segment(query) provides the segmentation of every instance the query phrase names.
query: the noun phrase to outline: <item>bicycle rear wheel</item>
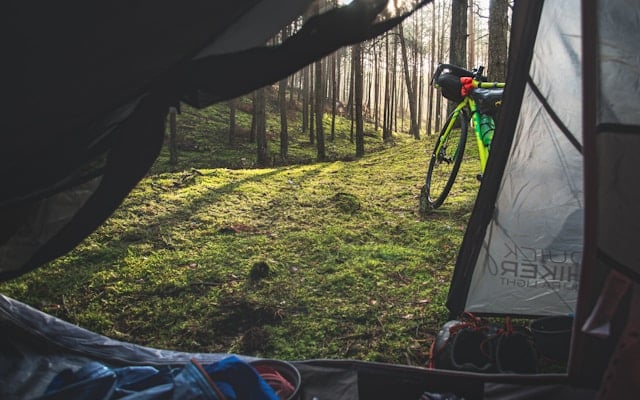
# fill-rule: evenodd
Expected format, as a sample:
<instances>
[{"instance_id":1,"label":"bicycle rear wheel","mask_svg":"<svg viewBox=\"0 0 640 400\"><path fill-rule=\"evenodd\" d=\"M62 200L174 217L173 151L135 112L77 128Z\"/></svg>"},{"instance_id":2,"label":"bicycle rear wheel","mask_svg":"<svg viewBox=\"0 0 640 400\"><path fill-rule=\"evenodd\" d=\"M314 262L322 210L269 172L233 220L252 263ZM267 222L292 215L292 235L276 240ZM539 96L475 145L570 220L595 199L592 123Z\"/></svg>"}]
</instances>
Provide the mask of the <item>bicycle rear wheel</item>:
<instances>
[{"instance_id":1,"label":"bicycle rear wheel","mask_svg":"<svg viewBox=\"0 0 640 400\"><path fill-rule=\"evenodd\" d=\"M421 211L426 212L427 209L435 209L441 206L448 195L458 173L463 156L468 132L468 118L466 113L463 109L457 115L454 111L448 118L436 142L429 164L427 172L425 185L422 190L420 202ZM446 129L451 125L451 129Z\"/></svg>"}]
</instances>

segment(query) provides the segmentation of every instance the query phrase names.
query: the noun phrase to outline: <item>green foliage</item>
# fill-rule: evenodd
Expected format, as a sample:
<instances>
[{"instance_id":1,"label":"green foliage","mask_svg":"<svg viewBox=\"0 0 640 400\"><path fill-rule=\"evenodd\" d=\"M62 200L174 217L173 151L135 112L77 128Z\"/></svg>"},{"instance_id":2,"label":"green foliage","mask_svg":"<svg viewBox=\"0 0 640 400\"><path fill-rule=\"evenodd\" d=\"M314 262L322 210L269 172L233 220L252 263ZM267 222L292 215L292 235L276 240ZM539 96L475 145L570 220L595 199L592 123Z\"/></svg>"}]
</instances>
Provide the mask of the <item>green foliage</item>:
<instances>
[{"instance_id":1,"label":"green foliage","mask_svg":"<svg viewBox=\"0 0 640 400\"><path fill-rule=\"evenodd\" d=\"M331 151L334 161L260 169L232 169L251 157L248 142L229 147L222 141L203 141L196 131L226 132L224 105L199 113L183 108L180 125L183 150L177 172L169 172L166 153L108 221L66 256L20 278L0 286L0 291L52 314L108 336L148 346L199 352L232 352L285 359L344 358L424 365L431 341L446 318L445 301L455 260L477 189L477 162L466 162L448 200L441 208L422 219L418 213L418 198L427 164L427 149L431 149L433 137L417 142L405 135L396 135L396 145L384 146L378 136L368 136L370 153L359 160L348 161L353 149L342 121ZM314 148L292 147L292 158L313 160ZM188 152L185 146L191 139L195 148ZM239 122L245 126L249 121L239 115ZM304 135L294 134L299 144Z\"/></svg>"}]
</instances>

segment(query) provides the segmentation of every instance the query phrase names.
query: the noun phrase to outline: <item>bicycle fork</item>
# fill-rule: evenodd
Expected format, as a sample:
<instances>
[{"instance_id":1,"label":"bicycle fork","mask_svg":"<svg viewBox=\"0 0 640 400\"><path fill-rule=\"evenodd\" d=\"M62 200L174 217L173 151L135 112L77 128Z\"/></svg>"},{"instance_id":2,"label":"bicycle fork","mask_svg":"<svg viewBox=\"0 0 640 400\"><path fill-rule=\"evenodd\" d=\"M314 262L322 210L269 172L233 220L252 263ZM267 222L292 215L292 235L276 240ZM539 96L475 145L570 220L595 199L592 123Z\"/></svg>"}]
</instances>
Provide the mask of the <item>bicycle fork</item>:
<instances>
[{"instance_id":1,"label":"bicycle fork","mask_svg":"<svg viewBox=\"0 0 640 400\"><path fill-rule=\"evenodd\" d=\"M456 148L455 152L450 156L452 157L447 157L447 148L449 135L451 132L455 123L457 120L462 109L459 105L453 112L451 117L445 130L445 134L441 135L438 146L434 155L437 157L437 162L445 162L449 165L457 156L457 152L459 151L458 144L459 143L455 143Z\"/></svg>"}]
</instances>

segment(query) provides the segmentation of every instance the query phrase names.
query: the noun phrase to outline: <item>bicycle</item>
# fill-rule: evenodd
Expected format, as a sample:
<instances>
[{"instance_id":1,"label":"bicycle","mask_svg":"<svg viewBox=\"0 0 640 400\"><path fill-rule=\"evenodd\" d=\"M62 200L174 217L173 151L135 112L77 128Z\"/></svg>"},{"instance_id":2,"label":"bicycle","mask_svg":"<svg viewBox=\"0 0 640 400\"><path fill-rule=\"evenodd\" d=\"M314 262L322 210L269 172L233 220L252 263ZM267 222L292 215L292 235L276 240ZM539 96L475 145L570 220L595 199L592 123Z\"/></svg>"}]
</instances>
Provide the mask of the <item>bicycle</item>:
<instances>
[{"instance_id":1,"label":"bicycle","mask_svg":"<svg viewBox=\"0 0 640 400\"><path fill-rule=\"evenodd\" d=\"M477 177L481 180L484 173L489 155L489 150L495 128L494 117L500 109L505 82L487 82L487 78L483 76L484 67L480 66L470 71L452 64L439 64L430 82L440 88L443 96L448 99L458 103L447 119L439 135L430 159L425 182L420 194L420 211L424 214L429 209L435 209L441 206L451 190L462 161L467 139L469 124L474 128L479 153L480 173Z\"/></svg>"}]
</instances>

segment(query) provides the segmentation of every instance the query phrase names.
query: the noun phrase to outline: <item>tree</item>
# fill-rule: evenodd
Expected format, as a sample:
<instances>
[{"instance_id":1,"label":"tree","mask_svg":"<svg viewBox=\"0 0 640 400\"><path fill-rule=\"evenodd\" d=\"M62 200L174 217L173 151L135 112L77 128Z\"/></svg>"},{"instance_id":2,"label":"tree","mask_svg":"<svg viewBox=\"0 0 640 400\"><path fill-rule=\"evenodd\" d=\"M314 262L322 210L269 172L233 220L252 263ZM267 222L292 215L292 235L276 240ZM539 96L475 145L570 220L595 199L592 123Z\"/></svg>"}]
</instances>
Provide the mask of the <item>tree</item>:
<instances>
[{"instance_id":1,"label":"tree","mask_svg":"<svg viewBox=\"0 0 640 400\"><path fill-rule=\"evenodd\" d=\"M287 79L285 78L280 81L278 87L278 101L280 116L280 158L282 161L286 161L288 154L288 143L289 139L288 134L287 107L286 95Z\"/></svg>"},{"instance_id":2,"label":"tree","mask_svg":"<svg viewBox=\"0 0 640 400\"><path fill-rule=\"evenodd\" d=\"M451 7L451 18L450 41L450 52L449 63L463 67L467 66L467 12L468 4L467 0L452 0Z\"/></svg>"},{"instance_id":3,"label":"tree","mask_svg":"<svg viewBox=\"0 0 640 400\"><path fill-rule=\"evenodd\" d=\"M309 129L309 110L310 88L310 84L309 71L311 67L307 65L302 71L302 124L301 128L304 133Z\"/></svg>"},{"instance_id":4,"label":"tree","mask_svg":"<svg viewBox=\"0 0 640 400\"><path fill-rule=\"evenodd\" d=\"M410 117L410 127L409 134L413 135L416 139L420 139L419 127L417 121L417 96L415 82L414 82L417 76L412 77L409 70L406 40L404 37L403 24L398 24L399 32L399 38L401 46L402 57L406 87L408 98Z\"/></svg>"},{"instance_id":5,"label":"tree","mask_svg":"<svg viewBox=\"0 0 640 400\"><path fill-rule=\"evenodd\" d=\"M373 44L374 60L374 103L373 107L374 119L374 129L377 133L379 126L379 120L380 84L379 58L378 44Z\"/></svg>"},{"instance_id":6,"label":"tree","mask_svg":"<svg viewBox=\"0 0 640 400\"><path fill-rule=\"evenodd\" d=\"M468 24L468 68L470 69L475 67L476 56L475 43L476 38L475 31L475 23L474 2L473 0L469 0Z\"/></svg>"},{"instance_id":7,"label":"tree","mask_svg":"<svg viewBox=\"0 0 640 400\"><path fill-rule=\"evenodd\" d=\"M419 138L423 119L424 97L424 87L423 83L424 75L423 65L424 61L424 48L423 44L424 28L424 9L421 8L417 13L414 19L414 34L415 42L413 48L414 52L413 59L414 92L416 93L417 105L417 126L418 138Z\"/></svg>"},{"instance_id":8,"label":"tree","mask_svg":"<svg viewBox=\"0 0 640 400\"><path fill-rule=\"evenodd\" d=\"M383 116L383 131L382 135L385 142L391 141L391 83L390 85L391 75L390 71L391 67L390 59L389 40L389 31L385 35L385 61L386 65L385 72L384 103Z\"/></svg>"},{"instance_id":9,"label":"tree","mask_svg":"<svg viewBox=\"0 0 640 400\"><path fill-rule=\"evenodd\" d=\"M177 126L176 119L177 109L174 107L169 107L169 126L170 130L169 143L169 155L170 153L169 161L170 165L175 166L178 162L177 139Z\"/></svg>"},{"instance_id":10,"label":"tree","mask_svg":"<svg viewBox=\"0 0 640 400\"><path fill-rule=\"evenodd\" d=\"M352 46L352 58L354 82L354 96L353 96L355 111L355 131L356 153L356 157L363 157L365 152L364 145L363 107L363 78L361 49L362 44L359 43Z\"/></svg>"},{"instance_id":11,"label":"tree","mask_svg":"<svg viewBox=\"0 0 640 400\"><path fill-rule=\"evenodd\" d=\"M236 131L236 119L237 99L232 99L227 102L229 109L229 123L228 138L228 142L229 146L233 146L235 141Z\"/></svg>"},{"instance_id":12,"label":"tree","mask_svg":"<svg viewBox=\"0 0 640 400\"><path fill-rule=\"evenodd\" d=\"M317 143L317 160L322 161L326 160L324 129L323 130L324 111L324 98L325 94L323 82L322 65L322 60L318 60L315 64L315 99L314 103L315 111L316 131Z\"/></svg>"},{"instance_id":13,"label":"tree","mask_svg":"<svg viewBox=\"0 0 640 400\"><path fill-rule=\"evenodd\" d=\"M397 89L397 59L398 47L397 32L394 32L393 49L393 58L391 64L391 86L390 121L389 140L391 140L393 131L398 131L397 122L398 100Z\"/></svg>"},{"instance_id":14,"label":"tree","mask_svg":"<svg viewBox=\"0 0 640 400\"><path fill-rule=\"evenodd\" d=\"M433 75L435 68L436 44L436 12L435 5L436 4L432 3L431 14L431 31L430 36L431 46L431 50L428 77L434 76ZM433 113L434 107L433 103L434 93L435 92L433 84L430 84L428 91L428 103L427 107L428 112L426 126L426 130L427 134L431 134L433 131Z\"/></svg>"},{"instance_id":15,"label":"tree","mask_svg":"<svg viewBox=\"0 0 640 400\"><path fill-rule=\"evenodd\" d=\"M314 64L309 65L308 71L309 75L309 96L308 109L307 111L309 115L309 143L314 145L315 141L315 109L314 105L315 101L314 90L314 78L313 70Z\"/></svg>"},{"instance_id":16,"label":"tree","mask_svg":"<svg viewBox=\"0 0 640 400\"><path fill-rule=\"evenodd\" d=\"M278 90L278 103L280 114L280 158L284 163L288 156L288 143L289 139L288 134L287 108L286 93L288 78L284 78L279 81ZM282 42L284 42L287 36L287 29L286 27L281 31L282 38Z\"/></svg>"},{"instance_id":17,"label":"tree","mask_svg":"<svg viewBox=\"0 0 640 400\"><path fill-rule=\"evenodd\" d=\"M337 59L337 52L334 52L331 57L331 97L332 101L331 112L331 125L330 140L333 142L335 139L335 127L337 108L337 100L338 102L337 94L338 88L337 69L339 64L336 59Z\"/></svg>"},{"instance_id":18,"label":"tree","mask_svg":"<svg viewBox=\"0 0 640 400\"><path fill-rule=\"evenodd\" d=\"M256 93L254 107L254 112L256 124L256 146L257 164L260 166L269 166L269 152L266 134L266 90L264 87L257 90Z\"/></svg>"},{"instance_id":19,"label":"tree","mask_svg":"<svg viewBox=\"0 0 640 400\"><path fill-rule=\"evenodd\" d=\"M257 116L257 91L252 92L252 99L253 109L251 122L251 126L249 134L249 143L255 143L256 141L256 133L258 128L256 114Z\"/></svg>"},{"instance_id":20,"label":"tree","mask_svg":"<svg viewBox=\"0 0 640 400\"><path fill-rule=\"evenodd\" d=\"M489 44L487 74L489 79L495 81L506 81L508 52L508 37L509 27L508 18L509 0L491 0L489 12Z\"/></svg>"},{"instance_id":21,"label":"tree","mask_svg":"<svg viewBox=\"0 0 640 400\"><path fill-rule=\"evenodd\" d=\"M437 60L444 60L444 50L445 46L444 33L445 7L441 5L438 16L440 30L439 28L438 53ZM438 131L441 127L442 111L442 101L443 97L438 93L436 93L435 106L435 126Z\"/></svg>"},{"instance_id":22,"label":"tree","mask_svg":"<svg viewBox=\"0 0 640 400\"><path fill-rule=\"evenodd\" d=\"M449 63L463 67L467 66L467 12L468 4L467 0L452 0L451 7L451 18L450 41L450 52ZM455 106L452 102L448 102L447 114L450 114Z\"/></svg>"}]
</instances>

